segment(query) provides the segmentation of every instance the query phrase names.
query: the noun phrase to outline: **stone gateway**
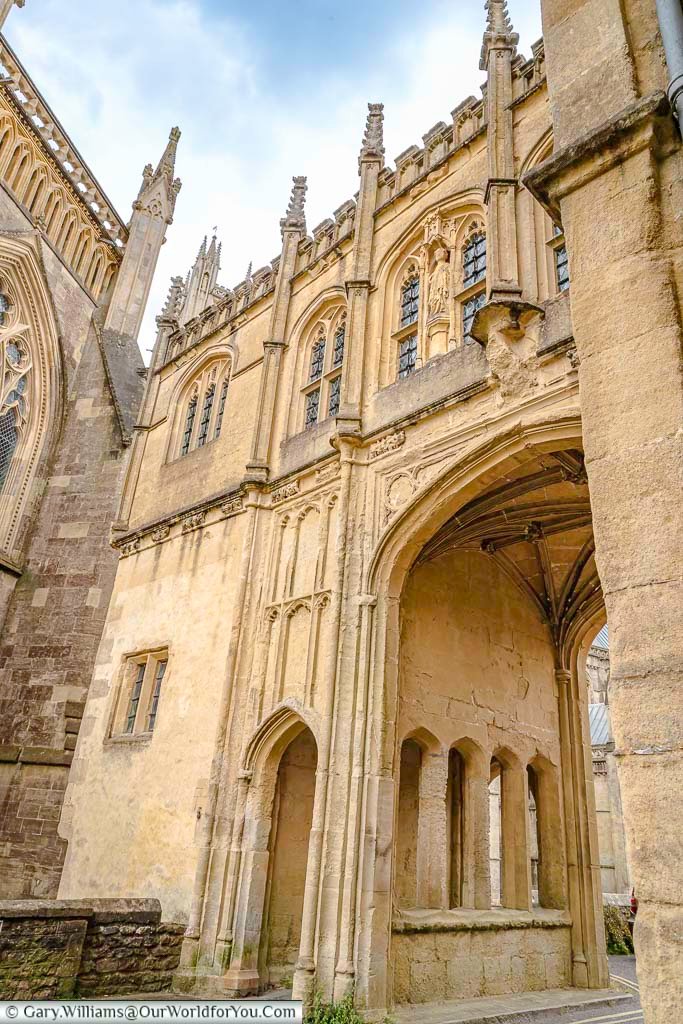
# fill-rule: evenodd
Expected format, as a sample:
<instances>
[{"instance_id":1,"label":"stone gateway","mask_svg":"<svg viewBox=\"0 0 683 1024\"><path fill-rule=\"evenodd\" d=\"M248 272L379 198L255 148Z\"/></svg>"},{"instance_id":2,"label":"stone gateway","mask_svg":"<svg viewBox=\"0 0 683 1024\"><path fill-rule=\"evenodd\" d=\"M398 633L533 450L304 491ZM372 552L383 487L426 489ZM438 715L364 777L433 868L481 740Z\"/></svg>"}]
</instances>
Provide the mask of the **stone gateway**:
<instances>
[{"instance_id":1,"label":"stone gateway","mask_svg":"<svg viewBox=\"0 0 683 1024\"><path fill-rule=\"evenodd\" d=\"M179 189L173 170L177 130L156 171L147 167L129 230L108 213L121 247L66 188L53 222L52 177L32 162L36 147L10 88L3 86L0 175L16 200L0 238L4 359L13 383L0 420L28 454L6 460L7 482L41 472L48 483L22 564L17 523L35 507L14 484L1 492L10 564L1 683L11 706L9 792L33 772L66 772L68 743L49 770L29 751L51 749L88 691L47 870L62 900L158 899L164 922L185 926L176 990L218 996L253 994L292 983L294 996L345 997L375 1016L398 1005L554 988L608 987L588 705L587 655L597 631L610 621L610 703L630 874L640 901L635 937L646 1024L670 1024L683 1002L681 671L682 156L669 34L653 0L543 0L544 38L523 58L505 0L488 0L481 58L482 98L468 98L387 167L381 104L370 104L360 150L358 193L309 233L305 217L306 178L295 176L276 257L229 290L219 285L220 244L205 238L189 276L171 281L123 476L113 470L97 530L88 519L89 485L75 498L69 453L83 417L99 415L120 467L124 434L111 441L122 407L137 407L123 367L139 326L155 258ZM102 559L95 621L75 677L51 589L60 557L67 576L86 551ZM51 262L85 305L77 326L57 331L47 291ZM88 364L87 388L72 401L55 377L62 335ZM62 439L40 440L40 402L67 409ZM48 874L22 860L8 838L17 891ZM105 550L104 521L111 521L116 570ZM90 596L62 621L83 621Z\"/></svg>"}]
</instances>

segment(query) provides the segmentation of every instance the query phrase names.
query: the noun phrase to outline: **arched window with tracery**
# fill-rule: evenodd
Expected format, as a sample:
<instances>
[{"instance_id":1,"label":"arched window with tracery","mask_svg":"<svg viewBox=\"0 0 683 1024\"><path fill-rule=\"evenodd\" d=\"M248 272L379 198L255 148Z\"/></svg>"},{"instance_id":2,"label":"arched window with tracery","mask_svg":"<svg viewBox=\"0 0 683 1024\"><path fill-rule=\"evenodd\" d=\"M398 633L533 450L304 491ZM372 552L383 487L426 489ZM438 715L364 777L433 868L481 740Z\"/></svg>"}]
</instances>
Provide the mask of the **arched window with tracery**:
<instances>
[{"instance_id":1,"label":"arched window with tracery","mask_svg":"<svg viewBox=\"0 0 683 1024\"><path fill-rule=\"evenodd\" d=\"M471 332L476 312L486 303L487 241L483 225L475 224L470 227L462 249L462 273L461 290L458 300L460 305L462 338L466 342L471 341Z\"/></svg>"},{"instance_id":2,"label":"arched window with tracery","mask_svg":"<svg viewBox=\"0 0 683 1024\"><path fill-rule=\"evenodd\" d=\"M418 327L420 312L420 275L416 261L411 260L405 269L401 280L398 303L398 325L394 336L397 349L397 375L399 379L407 378L417 367L418 359Z\"/></svg>"},{"instance_id":3,"label":"arched window with tracery","mask_svg":"<svg viewBox=\"0 0 683 1024\"><path fill-rule=\"evenodd\" d=\"M181 457L218 439L221 435L228 394L230 373L230 360L223 358L209 363L189 384L185 390L185 400L181 402L178 426L177 454Z\"/></svg>"},{"instance_id":4,"label":"arched window with tracery","mask_svg":"<svg viewBox=\"0 0 683 1024\"><path fill-rule=\"evenodd\" d=\"M407 280L403 285L401 292L401 308L400 327L405 327L416 323L418 319L419 309L419 275L415 272L411 272Z\"/></svg>"},{"instance_id":5,"label":"arched window with tracery","mask_svg":"<svg viewBox=\"0 0 683 1024\"><path fill-rule=\"evenodd\" d=\"M3 370L2 389L0 396L0 493L5 486L20 439L28 421L29 407L29 381L32 362L30 351L24 338L11 328L7 329L7 321L11 307L10 301L3 291L0 295L0 342L2 350L2 366Z\"/></svg>"},{"instance_id":6,"label":"arched window with tracery","mask_svg":"<svg viewBox=\"0 0 683 1024\"><path fill-rule=\"evenodd\" d=\"M342 371L344 358L346 334L346 311L337 311L315 326L309 338L309 351L305 367L305 379L303 389L303 428L308 429L327 418L338 416L341 394Z\"/></svg>"}]
</instances>

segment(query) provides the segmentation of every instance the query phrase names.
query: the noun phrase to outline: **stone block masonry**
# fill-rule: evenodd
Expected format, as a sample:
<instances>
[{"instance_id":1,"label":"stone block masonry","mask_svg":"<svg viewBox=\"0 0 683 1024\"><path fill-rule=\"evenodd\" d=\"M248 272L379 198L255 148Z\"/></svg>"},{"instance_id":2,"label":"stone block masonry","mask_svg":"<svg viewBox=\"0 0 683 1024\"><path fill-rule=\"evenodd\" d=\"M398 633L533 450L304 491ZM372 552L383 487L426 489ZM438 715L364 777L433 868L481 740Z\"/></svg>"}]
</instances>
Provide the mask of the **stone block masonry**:
<instances>
[{"instance_id":1,"label":"stone block masonry","mask_svg":"<svg viewBox=\"0 0 683 1024\"><path fill-rule=\"evenodd\" d=\"M77 997L122 996L128 993L151 993L170 988L172 976L178 966L184 925L161 923L160 903L154 900L42 901L0 901L0 999L55 999Z\"/></svg>"}]
</instances>

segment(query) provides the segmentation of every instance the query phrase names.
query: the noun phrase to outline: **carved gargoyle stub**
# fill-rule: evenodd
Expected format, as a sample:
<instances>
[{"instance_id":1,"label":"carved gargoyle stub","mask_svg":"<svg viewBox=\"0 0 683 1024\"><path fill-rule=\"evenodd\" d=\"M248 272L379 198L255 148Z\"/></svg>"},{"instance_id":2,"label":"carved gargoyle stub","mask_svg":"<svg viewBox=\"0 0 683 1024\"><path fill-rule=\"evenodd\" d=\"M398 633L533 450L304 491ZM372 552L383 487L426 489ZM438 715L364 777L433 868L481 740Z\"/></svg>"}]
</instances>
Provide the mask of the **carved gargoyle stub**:
<instances>
[{"instance_id":1,"label":"carved gargoyle stub","mask_svg":"<svg viewBox=\"0 0 683 1024\"><path fill-rule=\"evenodd\" d=\"M530 328L538 325L544 316L543 307L520 300L493 300L483 306L475 315L470 335L485 348L491 374L499 390L499 398L520 393L537 386L536 345L528 336Z\"/></svg>"}]
</instances>

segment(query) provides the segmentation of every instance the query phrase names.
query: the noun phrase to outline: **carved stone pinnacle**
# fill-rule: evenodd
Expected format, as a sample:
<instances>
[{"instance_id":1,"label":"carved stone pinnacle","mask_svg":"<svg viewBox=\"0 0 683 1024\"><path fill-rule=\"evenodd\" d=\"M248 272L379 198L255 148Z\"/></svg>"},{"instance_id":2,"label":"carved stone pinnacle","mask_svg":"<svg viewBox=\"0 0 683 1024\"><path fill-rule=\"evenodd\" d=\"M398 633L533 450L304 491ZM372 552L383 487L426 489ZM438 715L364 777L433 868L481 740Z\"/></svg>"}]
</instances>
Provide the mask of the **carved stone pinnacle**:
<instances>
[{"instance_id":1,"label":"carved stone pinnacle","mask_svg":"<svg viewBox=\"0 0 683 1024\"><path fill-rule=\"evenodd\" d=\"M383 115L384 105L380 103L369 103L365 131L359 160L370 158L383 160L385 153L383 142Z\"/></svg>"},{"instance_id":2,"label":"carved stone pinnacle","mask_svg":"<svg viewBox=\"0 0 683 1024\"><path fill-rule=\"evenodd\" d=\"M307 189L307 180L305 176L295 176L293 179L293 185L290 200L285 217L281 221L281 228L287 228L299 230L305 233L306 227L304 208Z\"/></svg>"}]
</instances>

